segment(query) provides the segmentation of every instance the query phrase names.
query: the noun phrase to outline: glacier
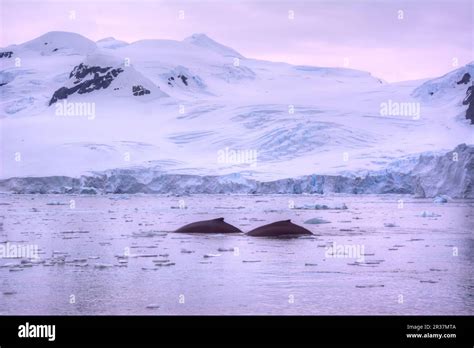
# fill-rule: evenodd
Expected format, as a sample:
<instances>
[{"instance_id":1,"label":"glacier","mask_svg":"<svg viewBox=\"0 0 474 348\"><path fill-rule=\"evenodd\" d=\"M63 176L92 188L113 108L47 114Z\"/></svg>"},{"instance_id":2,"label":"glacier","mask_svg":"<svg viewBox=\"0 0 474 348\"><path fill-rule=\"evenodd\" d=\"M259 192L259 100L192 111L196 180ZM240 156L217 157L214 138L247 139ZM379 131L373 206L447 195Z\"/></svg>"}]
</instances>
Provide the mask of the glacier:
<instances>
[{"instance_id":1,"label":"glacier","mask_svg":"<svg viewBox=\"0 0 474 348\"><path fill-rule=\"evenodd\" d=\"M472 147L474 143L472 90L474 63L467 64L437 78L389 83L366 72L348 68L298 66L249 58L203 34L195 34L181 41L152 39L129 42L110 37L95 42L77 33L50 32L30 41L0 49L0 124L1 146L0 187L3 192L41 193L257 193L405 193L427 198L442 194L452 197L472 197ZM399 105L415 105L418 115L382 113L383 106L393 102ZM219 161L219 153L226 151L255 154L253 162ZM72 112L58 112L57 101L66 102ZM454 152L458 153L458 161L448 159ZM82 114L83 110L93 110L94 115Z\"/></svg>"},{"instance_id":2,"label":"glacier","mask_svg":"<svg viewBox=\"0 0 474 348\"><path fill-rule=\"evenodd\" d=\"M189 194L331 194L335 193L356 194L411 194L421 198L430 198L443 195L453 198L474 198L474 147L461 144L451 151L442 155L424 154L416 158L407 159L399 163L394 163L390 169L349 175L320 175L316 174L265 182L247 178L238 173L224 176L205 176L163 173L149 168L117 169L77 178L63 176L11 178L0 181L0 192L22 194L125 194L148 193L184 195Z\"/></svg>"}]
</instances>

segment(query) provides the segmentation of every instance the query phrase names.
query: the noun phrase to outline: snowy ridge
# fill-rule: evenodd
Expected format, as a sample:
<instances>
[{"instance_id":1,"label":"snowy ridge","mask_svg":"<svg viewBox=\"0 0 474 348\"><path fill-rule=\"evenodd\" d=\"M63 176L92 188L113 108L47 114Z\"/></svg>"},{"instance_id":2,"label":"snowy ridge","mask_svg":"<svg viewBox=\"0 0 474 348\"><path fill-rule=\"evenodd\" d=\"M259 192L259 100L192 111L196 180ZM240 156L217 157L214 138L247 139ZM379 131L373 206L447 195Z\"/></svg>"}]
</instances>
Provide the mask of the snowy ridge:
<instances>
[{"instance_id":1,"label":"snowy ridge","mask_svg":"<svg viewBox=\"0 0 474 348\"><path fill-rule=\"evenodd\" d=\"M426 82L414 90L412 95L417 98L429 103L448 103L453 102L458 106L464 107L466 104L465 114L465 118L469 120L471 124L474 124L474 103L472 94L474 83L474 61L466 65L440 77Z\"/></svg>"},{"instance_id":2,"label":"snowy ridge","mask_svg":"<svg viewBox=\"0 0 474 348\"><path fill-rule=\"evenodd\" d=\"M442 76L428 81L424 83L413 91L413 96L421 98L428 101L441 97L454 98L459 96L459 94L464 95L467 87L473 84L474 78L474 61Z\"/></svg>"},{"instance_id":3,"label":"snowy ridge","mask_svg":"<svg viewBox=\"0 0 474 348\"><path fill-rule=\"evenodd\" d=\"M52 31L54 32L49 32L37 38L12 48L16 51L22 51L26 50L33 51L42 55L65 54L72 54L83 55L91 53L97 48L96 43L76 33Z\"/></svg>"},{"instance_id":4,"label":"snowy ridge","mask_svg":"<svg viewBox=\"0 0 474 348\"><path fill-rule=\"evenodd\" d=\"M111 49L115 49L121 47L127 46L128 44L127 42L120 40L118 40L112 37L108 37L97 41L96 43L99 48Z\"/></svg>"},{"instance_id":5,"label":"snowy ridge","mask_svg":"<svg viewBox=\"0 0 474 348\"><path fill-rule=\"evenodd\" d=\"M206 35L201 33L197 33L183 40L183 42L189 43L218 53L223 55L238 58L245 58L236 51L213 40Z\"/></svg>"}]
</instances>

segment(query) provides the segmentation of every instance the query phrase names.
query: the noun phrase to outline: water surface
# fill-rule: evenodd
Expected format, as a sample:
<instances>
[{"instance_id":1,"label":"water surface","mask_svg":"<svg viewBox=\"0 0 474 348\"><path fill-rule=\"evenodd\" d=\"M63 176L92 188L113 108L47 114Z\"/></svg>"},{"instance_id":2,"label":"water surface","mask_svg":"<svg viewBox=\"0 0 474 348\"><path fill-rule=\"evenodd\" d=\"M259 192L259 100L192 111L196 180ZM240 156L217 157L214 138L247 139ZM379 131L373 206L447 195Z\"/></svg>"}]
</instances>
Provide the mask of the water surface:
<instances>
[{"instance_id":1,"label":"water surface","mask_svg":"<svg viewBox=\"0 0 474 348\"><path fill-rule=\"evenodd\" d=\"M54 195L0 195L0 242L4 245L38 245L39 259L0 259L0 314L229 314L301 314L305 315L382 314L474 314L474 218L472 201L460 200L439 204L406 196L349 195L335 196L283 195L200 195L180 197L157 195L116 195L94 196ZM220 217L244 231L278 220L289 219L311 230L315 236L292 239L257 238L243 235L188 235L171 232L186 223ZM325 204L332 207L347 204L348 210L307 210L291 209L308 204ZM347 247L345 254L331 254L329 246ZM326 224L303 224L312 217L330 221ZM350 254L351 250L363 251L363 255Z\"/></svg>"}]
</instances>

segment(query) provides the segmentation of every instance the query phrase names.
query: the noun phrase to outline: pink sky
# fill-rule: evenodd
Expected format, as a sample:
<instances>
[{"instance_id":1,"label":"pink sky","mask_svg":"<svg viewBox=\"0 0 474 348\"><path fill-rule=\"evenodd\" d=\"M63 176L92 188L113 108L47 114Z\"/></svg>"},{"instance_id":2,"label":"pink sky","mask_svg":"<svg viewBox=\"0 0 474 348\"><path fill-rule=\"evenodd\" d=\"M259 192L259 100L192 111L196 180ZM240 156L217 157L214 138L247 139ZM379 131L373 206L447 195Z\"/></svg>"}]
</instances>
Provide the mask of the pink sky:
<instances>
[{"instance_id":1,"label":"pink sky","mask_svg":"<svg viewBox=\"0 0 474 348\"><path fill-rule=\"evenodd\" d=\"M93 40L111 36L130 42L142 39L171 39L180 40L194 33L205 33L215 40L235 49L247 57L304 65L325 66L343 66L348 62L348 67L367 71L388 81L396 81L439 76L454 69L453 60L457 59L460 66L474 60L473 38L474 0L417 0L395 1L372 0L358 1L268 1L263 0L217 1L102 0L62 1L0 0L0 15L1 19L0 46L27 41L53 30L77 32ZM289 11L293 11L295 19L289 19ZM75 19L70 18L70 11L75 11ZM399 19L399 10L403 11L403 19ZM180 11L184 11L184 19L180 19Z\"/></svg>"}]
</instances>

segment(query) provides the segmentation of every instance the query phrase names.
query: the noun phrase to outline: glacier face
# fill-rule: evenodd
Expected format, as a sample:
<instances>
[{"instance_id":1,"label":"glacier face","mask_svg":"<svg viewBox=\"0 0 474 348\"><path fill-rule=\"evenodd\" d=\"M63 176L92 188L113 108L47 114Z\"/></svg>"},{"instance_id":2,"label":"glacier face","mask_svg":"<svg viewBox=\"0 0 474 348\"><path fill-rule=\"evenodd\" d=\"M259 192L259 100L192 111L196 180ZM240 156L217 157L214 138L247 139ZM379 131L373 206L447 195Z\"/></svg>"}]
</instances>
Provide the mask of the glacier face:
<instances>
[{"instance_id":1,"label":"glacier face","mask_svg":"<svg viewBox=\"0 0 474 348\"><path fill-rule=\"evenodd\" d=\"M316 194L340 193L353 194L413 194L421 198L445 195L454 198L474 198L474 147L461 144L451 151L442 155L425 154L409 161L408 168L406 162L398 171L399 163L389 169L357 175L312 175L264 182L244 177L239 174L220 176L207 176L176 174L168 174L147 168L127 169L118 169L76 178L61 176L12 178L0 181L0 191L7 193L33 194L37 193L48 194L62 193L75 194L105 194L109 193L122 194L150 193L183 195L184 194Z\"/></svg>"}]
</instances>

